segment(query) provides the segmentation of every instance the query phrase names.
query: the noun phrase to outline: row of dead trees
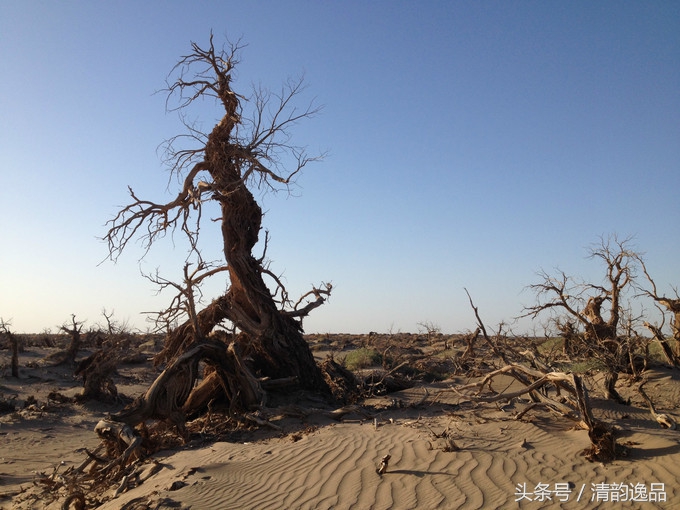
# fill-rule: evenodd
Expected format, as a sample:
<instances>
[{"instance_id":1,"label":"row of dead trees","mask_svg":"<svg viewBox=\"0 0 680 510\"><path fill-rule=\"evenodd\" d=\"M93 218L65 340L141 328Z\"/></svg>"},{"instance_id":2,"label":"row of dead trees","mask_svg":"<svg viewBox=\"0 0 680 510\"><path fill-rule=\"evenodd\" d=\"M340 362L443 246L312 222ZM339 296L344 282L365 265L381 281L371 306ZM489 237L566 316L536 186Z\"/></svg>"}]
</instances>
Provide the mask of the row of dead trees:
<instances>
[{"instance_id":1,"label":"row of dead trees","mask_svg":"<svg viewBox=\"0 0 680 510\"><path fill-rule=\"evenodd\" d=\"M580 375L555 370L534 345L531 350L521 351L515 348L515 344L502 335L489 335L477 309L470 297L470 303L474 311L478 326L475 332L464 337L467 346L463 357L471 357L475 343L481 335L487 346L486 364L491 363L492 367L477 382L450 388L457 394L468 401L489 403L501 401L509 402L524 396L530 397L527 407L516 415L516 420L537 407L546 408L559 418L565 418L587 431L592 445L582 453L590 461L609 462L621 455L626 449L616 443L616 430L612 425L595 418L592 411L588 388ZM635 364L632 352L625 361L611 361L611 345L601 342L592 342L601 338L577 333L573 327L568 330L570 336L564 339L564 355L571 356L597 357L604 365L606 371L604 393L607 398L624 401L617 392L612 396L612 379L619 370L625 370L627 361L632 368ZM633 369L632 377L637 378L637 390L647 405L654 420L663 428L675 430L677 425L673 417L667 414L658 412L652 400L644 390L645 379ZM593 300L588 300L585 311L579 312L590 326L599 322L601 315ZM680 339L676 336L680 325L677 313L672 318L672 330L676 341L675 352L667 356L668 362L674 366ZM494 380L503 376L512 378L519 383L520 389L508 390L508 382L498 385L507 389L500 391L494 391ZM617 336L614 341L630 349L632 344ZM557 292L563 307L567 297L562 288ZM680 300L662 299L672 305ZM645 268L645 273L652 284L655 296L656 289ZM533 309L532 314L543 310ZM655 340L664 340L655 336Z\"/></svg>"},{"instance_id":2,"label":"row of dead trees","mask_svg":"<svg viewBox=\"0 0 680 510\"><path fill-rule=\"evenodd\" d=\"M120 400L113 378L119 364L126 362L136 363L147 360L145 356L131 348L138 342L136 336L128 330L126 325L113 320L113 313L107 313L105 309L102 314L106 320L106 326L96 325L83 332L84 321L77 320L74 313L69 320L58 327L61 336L65 336L67 340L64 348L50 354L40 362L45 366L55 367L60 366L70 367L76 377L81 378L83 382L83 391L75 399L79 401L95 400L109 402ZM20 336L11 331L11 322L0 318L0 339L7 338L11 354L11 377L20 378L19 363L19 355L23 348ZM49 333L45 333L43 339L49 346L54 347L54 342ZM77 358L84 348L94 350L91 354L78 360Z\"/></svg>"}]
</instances>

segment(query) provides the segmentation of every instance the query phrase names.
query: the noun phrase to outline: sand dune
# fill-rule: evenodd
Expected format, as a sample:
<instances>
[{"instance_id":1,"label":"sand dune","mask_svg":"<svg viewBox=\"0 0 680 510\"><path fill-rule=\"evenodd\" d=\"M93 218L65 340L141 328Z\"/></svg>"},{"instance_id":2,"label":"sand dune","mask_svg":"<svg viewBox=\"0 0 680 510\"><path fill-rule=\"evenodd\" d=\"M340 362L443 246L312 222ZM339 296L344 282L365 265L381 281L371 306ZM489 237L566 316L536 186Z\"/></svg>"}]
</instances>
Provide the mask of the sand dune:
<instances>
[{"instance_id":1,"label":"sand dune","mask_svg":"<svg viewBox=\"0 0 680 510\"><path fill-rule=\"evenodd\" d=\"M677 432L659 429L642 409L637 409L641 419L631 421L632 427L622 440L633 442L628 458L605 465L588 462L580 453L590 444L586 431L570 429L546 416L526 422L512 420L511 412L483 412L420 416L384 412L377 430L372 422L329 424L295 442L287 437L246 444L218 443L204 448L179 452L163 458L164 468L152 479L101 508L118 508L126 502L157 492L157 499L180 503L182 508L205 509L294 509L533 508L556 506L564 508L607 508L613 500L633 499L633 486L638 486L638 499L642 498L640 484L644 485L649 496L653 483L665 484L663 494L669 503L680 499L675 482L680 474ZM442 452L431 432L441 433L448 426L459 451ZM375 471L380 458L388 452L391 456L388 470L381 478ZM641 501L619 501L616 508L638 508L642 505L655 506ZM529 502L528 498L541 500L540 487L551 491L540 501ZM176 490L168 490L176 480L186 484ZM521 501L518 487L526 487L525 499ZM626 484L627 490L612 488L612 484ZM598 492L593 484L610 484ZM663 497L658 490L653 497Z\"/></svg>"}]
</instances>

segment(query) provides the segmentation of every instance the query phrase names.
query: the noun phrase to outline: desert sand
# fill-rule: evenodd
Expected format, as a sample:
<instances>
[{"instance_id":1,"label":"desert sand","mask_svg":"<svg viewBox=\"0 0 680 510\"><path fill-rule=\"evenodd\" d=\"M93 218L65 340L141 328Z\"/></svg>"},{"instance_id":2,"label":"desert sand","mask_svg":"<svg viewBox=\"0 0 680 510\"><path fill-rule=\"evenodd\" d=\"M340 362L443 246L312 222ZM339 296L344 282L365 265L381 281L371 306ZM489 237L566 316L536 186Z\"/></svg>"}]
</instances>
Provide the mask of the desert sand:
<instances>
[{"instance_id":1,"label":"desert sand","mask_svg":"<svg viewBox=\"0 0 680 510\"><path fill-rule=\"evenodd\" d=\"M594 416L617 427L617 443L625 447L621 456L608 464L588 462L581 452L590 445L587 431L575 428L573 422L555 416L540 406L515 419L530 403L525 397L494 403L474 403L450 389L470 382L469 377L456 376L430 383L422 382L399 392L369 397L340 420L329 418L327 404L293 393L259 413L271 426L240 426L215 432L208 423L226 419L218 413L194 425L188 444L169 441L169 447L137 462L136 470L124 488L117 484L96 495L85 495L102 509L147 508L216 509L275 509L594 508L669 508L680 502L680 431L664 429L653 419L641 397L623 376L617 389L632 405L617 404L599 398L597 374L586 375ZM0 396L17 407L0 415L0 509L62 508L68 489L45 490L59 484L60 474L81 464L101 442L93 430L99 420L123 407L120 403L58 401L78 394L83 387L68 367L53 367L44 361L51 349L28 348L21 356L20 379L9 377L7 351L0 351ZM659 410L674 416L680 400L680 371L659 365L648 370L646 390ZM121 365L116 380L119 392L132 397L143 393L160 371L149 364ZM391 456L385 474L379 475L376 469L385 455Z\"/></svg>"}]
</instances>

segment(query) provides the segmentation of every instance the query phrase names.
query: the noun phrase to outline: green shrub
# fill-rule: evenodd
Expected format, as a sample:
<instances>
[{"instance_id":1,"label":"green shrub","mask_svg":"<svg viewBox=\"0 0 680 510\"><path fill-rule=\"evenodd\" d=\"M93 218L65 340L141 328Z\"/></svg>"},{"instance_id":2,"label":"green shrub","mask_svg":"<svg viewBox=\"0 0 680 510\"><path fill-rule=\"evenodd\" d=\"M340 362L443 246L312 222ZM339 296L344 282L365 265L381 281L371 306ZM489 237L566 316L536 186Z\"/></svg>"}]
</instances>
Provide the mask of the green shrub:
<instances>
[{"instance_id":1,"label":"green shrub","mask_svg":"<svg viewBox=\"0 0 680 510\"><path fill-rule=\"evenodd\" d=\"M662 348L658 341L654 341L649 344L649 356L651 361L662 363L667 363L667 361ZM672 345L674 340L670 339L669 343Z\"/></svg>"},{"instance_id":2,"label":"green shrub","mask_svg":"<svg viewBox=\"0 0 680 510\"><path fill-rule=\"evenodd\" d=\"M348 353L344 360L345 367L350 370L355 370L363 368L367 368L373 366L382 364L382 355L375 350L363 347Z\"/></svg>"},{"instance_id":3,"label":"green shrub","mask_svg":"<svg viewBox=\"0 0 680 510\"><path fill-rule=\"evenodd\" d=\"M564 347L564 339L560 337L555 337L551 338L547 338L537 346L538 351L541 355L546 354L561 353Z\"/></svg>"}]
</instances>

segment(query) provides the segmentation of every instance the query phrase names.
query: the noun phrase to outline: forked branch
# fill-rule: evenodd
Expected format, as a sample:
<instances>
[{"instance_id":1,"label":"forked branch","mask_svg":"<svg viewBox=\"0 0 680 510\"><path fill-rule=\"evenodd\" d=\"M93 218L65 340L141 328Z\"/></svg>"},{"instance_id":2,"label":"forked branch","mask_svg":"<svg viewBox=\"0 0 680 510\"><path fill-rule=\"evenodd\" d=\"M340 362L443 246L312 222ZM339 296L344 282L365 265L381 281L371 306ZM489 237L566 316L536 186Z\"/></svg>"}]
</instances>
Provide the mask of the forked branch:
<instances>
[{"instance_id":1,"label":"forked branch","mask_svg":"<svg viewBox=\"0 0 680 510\"><path fill-rule=\"evenodd\" d=\"M108 243L110 259L116 261L131 239L135 238L138 234L147 253L155 241L165 235L169 229L173 231L178 227L185 233L190 241L192 249L196 249L201 202L197 198L197 188L193 182L201 171L207 170L205 163L197 163L185 178L182 188L174 200L164 204L159 204L138 198L130 186L128 187L133 203L121 209L113 219L107 222L109 229L104 238ZM198 217L194 225L189 224L192 210L198 210Z\"/></svg>"}]
</instances>

